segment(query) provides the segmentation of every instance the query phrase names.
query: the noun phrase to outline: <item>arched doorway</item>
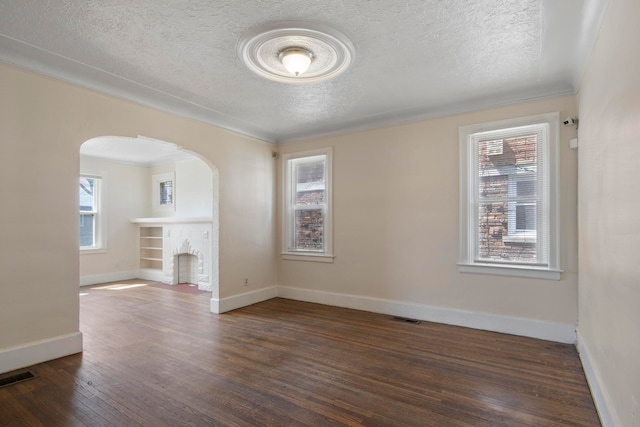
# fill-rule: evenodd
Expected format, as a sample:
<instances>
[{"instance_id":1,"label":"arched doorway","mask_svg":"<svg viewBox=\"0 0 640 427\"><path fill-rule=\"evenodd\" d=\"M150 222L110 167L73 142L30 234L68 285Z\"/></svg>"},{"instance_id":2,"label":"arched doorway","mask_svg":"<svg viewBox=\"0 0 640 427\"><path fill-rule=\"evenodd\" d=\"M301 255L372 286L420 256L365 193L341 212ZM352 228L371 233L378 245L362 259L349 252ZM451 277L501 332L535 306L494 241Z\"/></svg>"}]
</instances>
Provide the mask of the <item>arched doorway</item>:
<instances>
[{"instance_id":1,"label":"arched doorway","mask_svg":"<svg viewBox=\"0 0 640 427\"><path fill-rule=\"evenodd\" d=\"M85 141L80 150L79 204L80 226L80 285L86 285L132 279L147 279L173 285L185 279L202 290L218 295L218 170L203 158L172 143L144 137L125 137L103 136Z\"/></svg>"}]
</instances>

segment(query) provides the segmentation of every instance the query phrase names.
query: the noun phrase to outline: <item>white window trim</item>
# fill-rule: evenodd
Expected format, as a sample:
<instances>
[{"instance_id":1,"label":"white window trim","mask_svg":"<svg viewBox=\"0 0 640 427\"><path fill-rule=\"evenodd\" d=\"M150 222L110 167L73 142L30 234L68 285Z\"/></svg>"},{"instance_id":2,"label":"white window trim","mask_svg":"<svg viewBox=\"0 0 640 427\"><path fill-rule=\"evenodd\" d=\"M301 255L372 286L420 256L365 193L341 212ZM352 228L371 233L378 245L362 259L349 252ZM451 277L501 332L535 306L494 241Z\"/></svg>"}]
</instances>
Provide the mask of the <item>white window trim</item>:
<instances>
[{"instance_id":1,"label":"white window trim","mask_svg":"<svg viewBox=\"0 0 640 427\"><path fill-rule=\"evenodd\" d=\"M461 126L459 130L460 187L459 212L459 254L458 271L464 273L488 274L551 280L560 280L561 275L559 251L559 182L558 178L559 120L559 112L543 114L480 124ZM548 266L542 267L512 264L486 263L475 261L473 254L475 242L473 235L473 226L469 218L469 192L473 187L473 176L469 167L470 161L470 153L469 146L470 136L477 133L530 125L548 123L548 140L545 153L548 157L549 203L549 253Z\"/></svg>"},{"instance_id":2,"label":"white window trim","mask_svg":"<svg viewBox=\"0 0 640 427\"><path fill-rule=\"evenodd\" d=\"M282 155L282 178L283 182L282 189L282 249L281 256L283 260L289 260L332 263L334 259L333 251L332 190L332 147L319 149ZM293 215L292 202L293 192L291 187L290 170L290 160L308 157L316 156L319 155L326 155L325 185L326 215L324 222L324 251L320 252L310 251L293 251L289 249L289 244L293 230Z\"/></svg>"},{"instance_id":3,"label":"white window trim","mask_svg":"<svg viewBox=\"0 0 640 427\"><path fill-rule=\"evenodd\" d=\"M107 253L107 214L104 208L104 202L106 191L106 187L105 172L91 172L87 171L79 173L81 177L98 179L98 197L96 201L97 208L96 212L95 233L95 246L89 247L79 247L80 253L82 255Z\"/></svg>"}]
</instances>

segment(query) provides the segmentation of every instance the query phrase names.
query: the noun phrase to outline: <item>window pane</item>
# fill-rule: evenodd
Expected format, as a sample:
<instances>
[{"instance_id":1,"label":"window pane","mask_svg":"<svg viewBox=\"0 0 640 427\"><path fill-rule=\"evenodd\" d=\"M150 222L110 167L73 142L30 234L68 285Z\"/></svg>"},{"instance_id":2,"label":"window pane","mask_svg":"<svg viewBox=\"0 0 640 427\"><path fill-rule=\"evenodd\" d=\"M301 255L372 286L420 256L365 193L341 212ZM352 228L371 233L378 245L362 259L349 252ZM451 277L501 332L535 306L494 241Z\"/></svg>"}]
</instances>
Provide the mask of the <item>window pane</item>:
<instances>
[{"instance_id":1,"label":"window pane","mask_svg":"<svg viewBox=\"0 0 640 427\"><path fill-rule=\"evenodd\" d=\"M481 169L488 170L512 166L524 166L537 163L537 134L532 135L513 137L500 140L491 140L479 141L478 151ZM501 149L497 151L496 146L498 142L501 142Z\"/></svg>"},{"instance_id":2,"label":"window pane","mask_svg":"<svg viewBox=\"0 0 640 427\"><path fill-rule=\"evenodd\" d=\"M476 257L480 260L507 263L537 263L536 226L536 203L535 199L537 183L537 134L525 135L519 136L511 136L500 139L489 139L478 142L478 169L479 173L478 192L479 207L478 214L478 244Z\"/></svg>"},{"instance_id":3,"label":"window pane","mask_svg":"<svg viewBox=\"0 0 640 427\"><path fill-rule=\"evenodd\" d=\"M509 235L509 221L515 221L525 227L532 226L535 232L535 204L520 205L504 202L496 202L492 203L483 203L479 205L478 244L478 252L476 256L478 260L499 262L532 263L537 263L537 249L535 233L531 235ZM508 209L511 204L513 209ZM531 229L519 229L523 231Z\"/></svg>"},{"instance_id":4,"label":"window pane","mask_svg":"<svg viewBox=\"0 0 640 427\"><path fill-rule=\"evenodd\" d=\"M484 198L491 197L535 196L536 187L537 159L537 134L532 135L506 138L498 140L487 140L478 142L478 167L480 182L479 195ZM509 176L513 178L522 176L526 174L527 180L518 181L514 187L510 190L505 178Z\"/></svg>"},{"instance_id":5,"label":"window pane","mask_svg":"<svg viewBox=\"0 0 640 427\"><path fill-rule=\"evenodd\" d=\"M297 210L295 213L295 224L294 249L305 250L322 251L324 243L324 217L322 209L313 209L309 210Z\"/></svg>"},{"instance_id":6,"label":"window pane","mask_svg":"<svg viewBox=\"0 0 640 427\"><path fill-rule=\"evenodd\" d=\"M325 159L314 162L299 163L295 165L296 205L316 205L325 203Z\"/></svg>"},{"instance_id":7,"label":"window pane","mask_svg":"<svg viewBox=\"0 0 640 427\"><path fill-rule=\"evenodd\" d=\"M79 211L94 211L96 207L95 202L96 202L95 195L95 186L96 180L93 178L80 177L79 182Z\"/></svg>"},{"instance_id":8,"label":"window pane","mask_svg":"<svg viewBox=\"0 0 640 427\"><path fill-rule=\"evenodd\" d=\"M173 181L164 181L160 183L160 205L171 205L173 202Z\"/></svg>"},{"instance_id":9,"label":"window pane","mask_svg":"<svg viewBox=\"0 0 640 427\"><path fill-rule=\"evenodd\" d=\"M79 238L80 247L91 247L95 246L95 214L80 214L80 240Z\"/></svg>"}]
</instances>

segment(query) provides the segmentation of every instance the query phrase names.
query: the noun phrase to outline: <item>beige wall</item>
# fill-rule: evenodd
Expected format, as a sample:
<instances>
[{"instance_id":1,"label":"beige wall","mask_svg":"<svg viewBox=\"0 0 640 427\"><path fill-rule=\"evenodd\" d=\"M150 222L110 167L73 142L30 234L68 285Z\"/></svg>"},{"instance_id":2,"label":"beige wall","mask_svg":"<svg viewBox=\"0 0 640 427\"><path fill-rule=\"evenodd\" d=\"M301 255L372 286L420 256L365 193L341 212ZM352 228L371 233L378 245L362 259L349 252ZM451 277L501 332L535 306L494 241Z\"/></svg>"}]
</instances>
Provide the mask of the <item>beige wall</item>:
<instances>
[{"instance_id":1,"label":"beige wall","mask_svg":"<svg viewBox=\"0 0 640 427\"><path fill-rule=\"evenodd\" d=\"M498 322L506 324L515 317L561 325L572 334L577 320L577 279L576 206L577 153L568 148L568 140L575 135L575 128L560 126L561 253L563 274L560 282L488 275L464 274L457 272L458 250L458 209L459 201L458 126L558 111L563 117L576 114L576 99L571 96L553 99L334 137L283 145L280 154L333 146L333 207L335 260L333 264L279 260L279 286L296 288L303 295L309 290L383 300L371 302L377 304L394 301L427 306L422 312L427 313L430 307L490 315ZM440 320L447 321L446 314L441 314Z\"/></svg>"},{"instance_id":2,"label":"beige wall","mask_svg":"<svg viewBox=\"0 0 640 427\"><path fill-rule=\"evenodd\" d=\"M7 351L40 340L46 340L78 332L78 295L79 273L77 202L77 180L79 172L79 149L81 144L92 137L107 135L130 136L143 135L176 143L197 154L218 168L213 178L219 180L219 196L220 271L220 297L276 284L274 232L274 165L270 145L197 122L180 118L0 64L0 189L2 204L0 211L0 270L2 274L0 306L0 357ZM243 287L243 277L252 278L248 287Z\"/></svg>"},{"instance_id":3,"label":"beige wall","mask_svg":"<svg viewBox=\"0 0 640 427\"><path fill-rule=\"evenodd\" d=\"M154 175L168 173L173 173L175 180L174 194L175 198L175 210L154 210L152 188L150 184L147 190L147 197L148 207L146 217L211 217L213 213L213 197L217 190L213 188L214 182L212 169L208 163L193 155L191 159L184 159L174 162L148 168L148 179L152 184Z\"/></svg>"},{"instance_id":4,"label":"beige wall","mask_svg":"<svg viewBox=\"0 0 640 427\"><path fill-rule=\"evenodd\" d=\"M179 217L212 217L214 187L213 186L213 174L211 168L204 162L197 157L192 159L182 160L175 163L176 191L176 207L175 214Z\"/></svg>"},{"instance_id":5,"label":"beige wall","mask_svg":"<svg viewBox=\"0 0 640 427\"><path fill-rule=\"evenodd\" d=\"M92 158L82 157L79 170L83 173L94 173L102 176L102 185L101 190L102 196L101 215L105 216L106 251L80 251L80 278L84 278L84 282L96 283L107 280L98 279L103 275L122 272L127 276L136 271L139 255L138 251L137 226L131 223L129 219L145 216L149 208L148 197L150 186L148 168L134 166ZM90 280L91 276L98 276L97 281Z\"/></svg>"},{"instance_id":6,"label":"beige wall","mask_svg":"<svg viewBox=\"0 0 640 427\"><path fill-rule=\"evenodd\" d=\"M636 0L611 0L599 37L581 87L579 99L580 119L579 177L580 275L579 300L579 334L583 359L589 360L592 368L592 387L599 385L603 395L601 402L610 408L611 423L604 425L629 426L640 426L640 292L640 54L640 30L638 26L640 3Z\"/></svg>"}]
</instances>

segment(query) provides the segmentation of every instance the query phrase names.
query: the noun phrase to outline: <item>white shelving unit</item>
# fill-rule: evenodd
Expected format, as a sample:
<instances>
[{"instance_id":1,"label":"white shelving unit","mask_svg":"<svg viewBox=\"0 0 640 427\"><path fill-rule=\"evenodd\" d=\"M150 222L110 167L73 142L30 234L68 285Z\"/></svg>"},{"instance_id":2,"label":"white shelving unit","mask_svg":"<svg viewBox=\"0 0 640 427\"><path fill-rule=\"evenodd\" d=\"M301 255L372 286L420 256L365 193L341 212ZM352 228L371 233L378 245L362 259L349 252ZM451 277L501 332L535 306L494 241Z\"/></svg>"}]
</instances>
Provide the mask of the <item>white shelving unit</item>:
<instances>
[{"instance_id":1,"label":"white shelving unit","mask_svg":"<svg viewBox=\"0 0 640 427\"><path fill-rule=\"evenodd\" d=\"M139 232L139 266L137 274L140 279L156 281L171 284L176 280L175 269L175 257L169 256L172 251L181 251L183 245L187 244L190 253L198 256L203 264L200 268L203 272L198 274L198 286L205 290L211 290L211 285L209 277L211 269L211 231L212 218L202 217L163 217L161 218L134 218L129 221L137 225Z\"/></svg>"},{"instance_id":2,"label":"white shelving unit","mask_svg":"<svg viewBox=\"0 0 640 427\"><path fill-rule=\"evenodd\" d=\"M163 226L147 226L141 224L139 229L140 231L140 256L139 260L141 269L150 269L162 271L163 267Z\"/></svg>"}]
</instances>

